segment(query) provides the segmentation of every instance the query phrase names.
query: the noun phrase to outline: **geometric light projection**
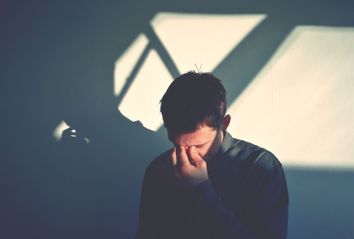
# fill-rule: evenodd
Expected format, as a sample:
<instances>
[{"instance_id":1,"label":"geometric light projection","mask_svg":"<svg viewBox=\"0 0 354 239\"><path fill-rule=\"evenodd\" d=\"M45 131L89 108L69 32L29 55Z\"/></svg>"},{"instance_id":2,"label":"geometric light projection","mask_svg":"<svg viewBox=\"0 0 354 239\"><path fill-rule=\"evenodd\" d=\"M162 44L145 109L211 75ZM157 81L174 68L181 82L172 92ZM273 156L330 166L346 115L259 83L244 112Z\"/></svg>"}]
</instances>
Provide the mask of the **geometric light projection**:
<instances>
[{"instance_id":1,"label":"geometric light projection","mask_svg":"<svg viewBox=\"0 0 354 239\"><path fill-rule=\"evenodd\" d=\"M60 141L62 137L63 132L71 126L67 125L65 121L61 121L58 125L54 130L53 132L53 136L56 141Z\"/></svg>"},{"instance_id":2,"label":"geometric light projection","mask_svg":"<svg viewBox=\"0 0 354 239\"><path fill-rule=\"evenodd\" d=\"M229 112L233 118L229 129L234 136L245 139L269 149L275 153L285 165L307 167L354 168L354 53L354 28L326 27L298 26L291 32L272 58L249 85L229 108Z\"/></svg>"},{"instance_id":3,"label":"geometric light projection","mask_svg":"<svg viewBox=\"0 0 354 239\"><path fill-rule=\"evenodd\" d=\"M203 71L212 71L237 45L246 36L265 18L264 14L245 15L241 14L229 15L166 13L158 13L151 21L151 26L152 30L175 65L179 74L190 70ZM153 47L148 38L148 34L141 33L132 43L116 62L114 72L114 94L122 99L117 106L120 112L132 121L140 121L146 128L156 131L162 126L162 119L159 110L159 101L173 78L172 74L168 69L163 59ZM129 88L125 86L129 83ZM138 63L138 69L135 68Z\"/></svg>"},{"instance_id":4,"label":"geometric light projection","mask_svg":"<svg viewBox=\"0 0 354 239\"><path fill-rule=\"evenodd\" d=\"M64 120L60 122L54 130L53 133L53 138L57 141L62 141L63 139L64 133L67 141L68 140L78 137L76 129L70 128L72 129L68 130L70 127ZM86 137L82 137L83 139L83 143L89 144L91 140L90 139Z\"/></svg>"},{"instance_id":5,"label":"geometric light projection","mask_svg":"<svg viewBox=\"0 0 354 239\"><path fill-rule=\"evenodd\" d=\"M114 95L119 95L119 94L127 81L129 76L131 73L134 67L137 63L141 55L146 47L148 43L148 39L147 38L144 34L140 34L133 42L130 46L124 53L116 62L115 64L114 75Z\"/></svg>"},{"instance_id":6,"label":"geometric light projection","mask_svg":"<svg viewBox=\"0 0 354 239\"><path fill-rule=\"evenodd\" d=\"M177 67L180 72L185 72L198 67L202 71L213 71L217 66L261 21L265 19L265 14L259 14L250 15L246 14L208 14L158 13L150 23L161 41L171 56Z\"/></svg>"},{"instance_id":7,"label":"geometric light projection","mask_svg":"<svg viewBox=\"0 0 354 239\"><path fill-rule=\"evenodd\" d=\"M151 50L148 54L145 61L139 70L134 80L122 101L118 107L119 111L132 121L136 121L139 120L147 129L156 130L160 128L162 124L161 115L159 109L159 102L163 94L173 79L159 56L155 50Z\"/></svg>"}]
</instances>

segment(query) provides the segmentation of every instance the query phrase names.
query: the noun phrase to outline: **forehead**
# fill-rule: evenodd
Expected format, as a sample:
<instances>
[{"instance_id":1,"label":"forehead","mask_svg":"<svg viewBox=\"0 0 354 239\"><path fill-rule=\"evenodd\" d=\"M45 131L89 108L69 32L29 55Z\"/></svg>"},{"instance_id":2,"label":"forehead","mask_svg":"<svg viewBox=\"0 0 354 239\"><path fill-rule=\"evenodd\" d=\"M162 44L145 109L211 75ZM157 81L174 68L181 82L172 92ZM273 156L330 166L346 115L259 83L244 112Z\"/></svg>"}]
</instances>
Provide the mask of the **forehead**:
<instances>
[{"instance_id":1,"label":"forehead","mask_svg":"<svg viewBox=\"0 0 354 239\"><path fill-rule=\"evenodd\" d=\"M174 134L169 131L168 132L168 136L170 141L175 144L185 146L192 146L201 145L209 142L213 140L214 139L217 132L214 128L207 126L199 126L195 131L187 133L175 134Z\"/></svg>"}]
</instances>

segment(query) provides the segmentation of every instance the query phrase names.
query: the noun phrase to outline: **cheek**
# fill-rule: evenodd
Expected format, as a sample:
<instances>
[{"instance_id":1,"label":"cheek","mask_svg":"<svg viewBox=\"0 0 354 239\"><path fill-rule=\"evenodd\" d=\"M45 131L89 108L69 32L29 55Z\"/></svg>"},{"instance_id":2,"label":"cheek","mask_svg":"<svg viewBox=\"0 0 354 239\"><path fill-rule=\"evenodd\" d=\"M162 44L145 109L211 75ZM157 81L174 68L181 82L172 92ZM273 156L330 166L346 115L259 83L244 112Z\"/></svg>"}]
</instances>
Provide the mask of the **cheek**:
<instances>
[{"instance_id":1,"label":"cheek","mask_svg":"<svg viewBox=\"0 0 354 239\"><path fill-rule=\"evenodd\" d=\"M214 142L213 144L209 146L208 151L207 149L206 153L208 157L213 157L218 150L221 144L217 142Z\"/></svg>"},{"instance_id":2,"label":"cheek","mask_svg":"<svg viewBox=\"0 0 354 239\"><path fill-rule=\"evenodd\" d=\"M208 152L203 149L197 149L197 151L201 157L204 157L207 153Z\"/></svg>"},{"instance_id":3,"label":"cheek","mask_svg":"<svg viewBox=\"0 0 354 239\"><path fill-rule=\"evenodd\" d=\"M205 157L209 152L210 150L210 146L206 147L205 147L197 149L197 151L201 157Z\"/></svg>"}]
</instances>

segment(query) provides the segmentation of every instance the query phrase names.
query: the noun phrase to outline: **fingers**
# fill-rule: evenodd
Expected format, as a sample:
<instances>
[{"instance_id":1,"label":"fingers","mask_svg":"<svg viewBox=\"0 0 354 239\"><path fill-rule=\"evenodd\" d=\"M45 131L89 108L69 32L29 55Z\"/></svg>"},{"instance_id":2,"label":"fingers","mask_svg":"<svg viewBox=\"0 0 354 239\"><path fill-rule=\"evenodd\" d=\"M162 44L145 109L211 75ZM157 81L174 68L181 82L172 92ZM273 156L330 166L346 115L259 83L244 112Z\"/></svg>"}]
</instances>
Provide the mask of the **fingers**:
<instances>
[{"instance_id":1,"label":"fingers","mask_svg":"<svg viewBox=\"0 0 354 239\"><path fill-rule=\"evenodd\" d=\"M194 146L188 148L188 153L186 149L186 148L182 146L177 146L179 147L175 147L172 151L171 158L171 162L174 167L183 168L181 167L197 166L206 164L206 163L202 157L200 156L198 152Z\"/></svg>"},{"instance_id":2,"label":"fingers","mask_svg":"<svg viewBox=\"0 0 354 239\"><path fill-rule=\"evenodd\" d=\"M199 154L194 146L193 146L189 148L188 153L189 157L194 161L197 166L200 165L207 163L204 160Z\"/></svg>"},{"instance_id":3,"label":"fingers","mask_svg":"<svg viewBox=\"0 0 354 239\"><path fill-rule=\"evenodd\" d=\"M183 167L189 165L190 165L190 164L187 154L186 150L183 146L179 146L177 149L177 164L179 167Z\"/></svg>"},{"instance_id":4,"label":"fingers","mask_svg":"<svg viewBox=\"0 0 354 239\"><path fill-rule=\"evenodd\" d=\"M174 167L177 166L177 161L176 148L173 148L172 151L171 156L170 160L171 158L171 162Z\"/></svg>"},{"instance_id":5,"label":"fingers","mask_svg":"<svg viewBox=\"0 0 354 239\"><path fill-rule=\"evenodd\" d=\"M190 186L194 186L208 179L207 165L203 158L199 154L195 147L190 147L187 149L182 146L178 146L172 150L171 156L171 160L173 165L173 173L176 178L184 185Z\"/></svg>"}]
</instances>

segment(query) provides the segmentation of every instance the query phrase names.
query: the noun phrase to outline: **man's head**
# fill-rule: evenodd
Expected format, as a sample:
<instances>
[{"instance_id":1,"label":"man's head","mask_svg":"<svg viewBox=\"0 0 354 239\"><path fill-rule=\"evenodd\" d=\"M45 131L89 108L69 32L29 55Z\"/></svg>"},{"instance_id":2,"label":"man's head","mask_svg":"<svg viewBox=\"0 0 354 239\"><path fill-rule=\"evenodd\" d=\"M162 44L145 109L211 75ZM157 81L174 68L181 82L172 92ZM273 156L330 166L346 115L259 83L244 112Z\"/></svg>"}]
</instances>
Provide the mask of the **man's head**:
<instances>
[{"instance_id":1,"label":"man's head","mask_svg":"<svg viewBox=\"0 0 354 239\"><path fill-rule=\"evenodd\" d=\"M226 110L226 92L219 79L214 76L210 73L204 73L188 72L177 77L171 84L164 95L161 101L161 111L163 118L164 124L168 131L169 139L176 145L187 147L195 146L198 151L206 160L214 156L217 151L220 147L223 136L223 131L225 131L229 123L230 119L229 115L225 116Z\"/></svg>"}]
</instances>

